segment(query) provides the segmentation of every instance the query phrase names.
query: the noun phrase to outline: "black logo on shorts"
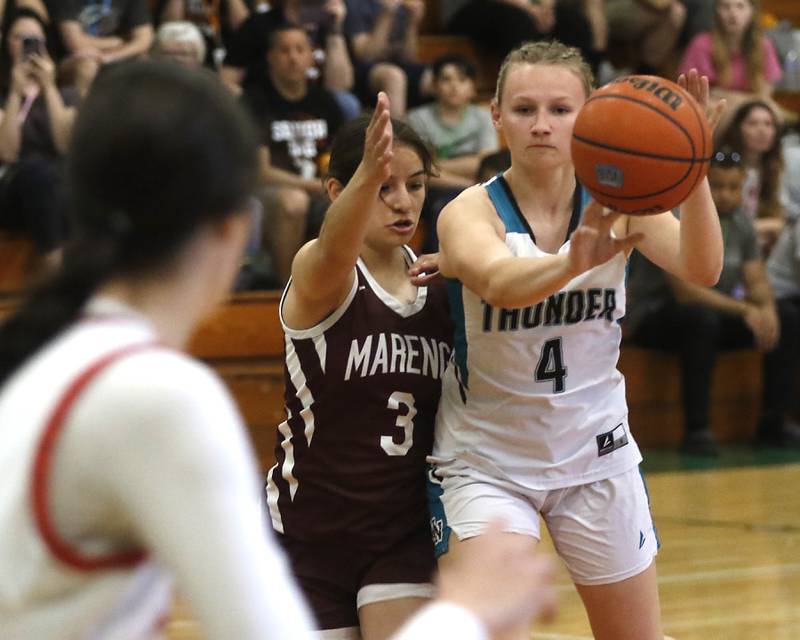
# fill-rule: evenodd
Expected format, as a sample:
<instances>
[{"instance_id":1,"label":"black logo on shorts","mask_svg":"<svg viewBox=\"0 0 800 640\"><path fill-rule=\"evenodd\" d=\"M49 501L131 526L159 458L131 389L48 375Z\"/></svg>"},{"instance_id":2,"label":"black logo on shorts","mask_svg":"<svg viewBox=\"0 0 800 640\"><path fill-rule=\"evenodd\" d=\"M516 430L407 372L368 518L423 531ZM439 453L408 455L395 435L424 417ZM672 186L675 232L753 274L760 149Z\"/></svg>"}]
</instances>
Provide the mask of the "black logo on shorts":
<instances>
[{"instance_id":1,"label":"black logo on shorts","mask_svg":"<svg viewBox=\"0 0 800 640\"><path fill-rule=\"evenodd\" d=\"M623 423L619 423L615 428L608 432L596 436L598 451L598 456L602 456L607 454L628 444L628 437Z\"/></svg>"}]
</instances>

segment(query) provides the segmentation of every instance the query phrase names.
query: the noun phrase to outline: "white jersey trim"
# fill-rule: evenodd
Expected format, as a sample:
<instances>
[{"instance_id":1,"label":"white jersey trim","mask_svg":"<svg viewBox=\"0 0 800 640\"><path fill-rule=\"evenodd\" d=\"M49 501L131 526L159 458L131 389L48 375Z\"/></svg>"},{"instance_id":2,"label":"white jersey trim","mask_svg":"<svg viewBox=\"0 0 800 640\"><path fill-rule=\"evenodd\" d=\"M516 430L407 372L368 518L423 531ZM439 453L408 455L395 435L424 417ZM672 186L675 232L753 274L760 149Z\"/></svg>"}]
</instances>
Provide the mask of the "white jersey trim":
<instances>
[{"instance_id":1,"label":"white jersey trim","mask_svg":"<svg viewBox=\"0 0 800 640\"><path fill-rule=\"evenodd\" d=\"M357 271L354 266L354 276L352 286L344 302L328 316L318 324L306 329L293 329L286 324L283 314L283 309L287 293L292 283L292 279L290 278L281 297L279 305L279 316L282 327L287 337L298 339L304 339L315 338L321 335L330 328L339 320L349 307L355 297L358 287L358 280Z\"/></svg>"}]
</instances>

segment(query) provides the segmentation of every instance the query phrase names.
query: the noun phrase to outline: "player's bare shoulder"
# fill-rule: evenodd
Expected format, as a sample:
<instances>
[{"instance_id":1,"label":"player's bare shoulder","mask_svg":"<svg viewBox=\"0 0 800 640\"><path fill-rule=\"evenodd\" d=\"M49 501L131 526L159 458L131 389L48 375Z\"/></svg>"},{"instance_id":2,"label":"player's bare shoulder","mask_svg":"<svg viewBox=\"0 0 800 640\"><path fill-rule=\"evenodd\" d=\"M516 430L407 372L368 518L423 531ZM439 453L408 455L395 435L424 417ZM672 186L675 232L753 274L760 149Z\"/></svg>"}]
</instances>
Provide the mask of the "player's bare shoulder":
<instances>
[{"instance_id":1,"label":"player's bare shoulder","mask_svg":"<svg viewBox=\"0 0 800 640\"><path fill-rule=\"evenodd\" d=\"M466 189L446 205L440 214L437 228L440 238L449 233L456 233L463 229L465 223L490 224L500 238L504 237L504 228L501 220L498 215L485 187L481 184L476 184Z\"/></svg>"}]
</instances>

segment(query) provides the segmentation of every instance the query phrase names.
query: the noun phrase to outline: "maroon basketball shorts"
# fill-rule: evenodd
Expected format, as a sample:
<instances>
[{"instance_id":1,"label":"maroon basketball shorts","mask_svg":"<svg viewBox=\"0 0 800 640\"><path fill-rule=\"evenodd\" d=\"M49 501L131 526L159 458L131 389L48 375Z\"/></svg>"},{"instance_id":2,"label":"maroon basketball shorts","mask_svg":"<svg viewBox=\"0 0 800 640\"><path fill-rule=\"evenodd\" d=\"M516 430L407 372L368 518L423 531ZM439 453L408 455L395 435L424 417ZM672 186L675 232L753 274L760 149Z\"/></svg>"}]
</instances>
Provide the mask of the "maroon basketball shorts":
<instances>
[{"instance_id":1,"label":"maroon basketball shorts","mask_svg":"<svg viewBox=\"0 0 800 640\"><path fill-rule=\"evenodd\" d=\"M435 565L431 535L425 527L378 550L360 545L357 540L344 538L333 541L304 541L277 534L278 539L288 555L292 570L310 604L320 630L325 630L358 627L358 609L366 604L410 597L432 598L431 580Z\"/></svg>"}]
</instances>

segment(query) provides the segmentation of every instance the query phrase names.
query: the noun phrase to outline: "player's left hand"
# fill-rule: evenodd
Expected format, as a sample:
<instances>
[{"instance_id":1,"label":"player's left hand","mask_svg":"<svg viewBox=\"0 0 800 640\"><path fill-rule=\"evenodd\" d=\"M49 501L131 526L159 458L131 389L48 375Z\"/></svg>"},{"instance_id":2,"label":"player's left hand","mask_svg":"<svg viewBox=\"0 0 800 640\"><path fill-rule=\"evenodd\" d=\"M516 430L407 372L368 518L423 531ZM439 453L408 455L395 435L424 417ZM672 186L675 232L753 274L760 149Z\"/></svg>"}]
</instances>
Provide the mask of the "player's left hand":
<instances>
[{"instance_id":1,"label":"player's left hand","mask_svg":"<svg viewBox=\"0 0 800 640\"><path fill-rule=\"evenodd\" d=\"M416 286L425 286L440 277L439 266L439 253L425 254L418 256L414 263L409 267L408 272L411 282Z\"/></svg>"},{"instance_id":2,"label":"player's left hand","mask_svg":"<svg viewBox=\"0 0 800 640\"><path fill-rule=\"evenodd\" d=\"M628 252L640 241L644 238L644 234L640 232L633 233L620 238L615 237L612 233L612 227L622 214L606 209L596 201L592 201L585 207L582 222L573 233L570 239L569 259L571 272L577 275L606 262L619 252Z\"/></svg>"},{"instance_id":3,"label":"player's left hand","mask_svg":"<svg viewBox=\"0 0 800 640\"><path fill-rule=\"evenodd\" d=\"M689 92L694 98L705 112L710 127L713 132L719 122L721 117L727 106L727 100L723 99L717 101L713 101L710 94L709 82L708 77L704 75L700 75L696 69L692 68L687 74L680 74L677 80L678 85Z\"/></svg>"}]
</instances>

